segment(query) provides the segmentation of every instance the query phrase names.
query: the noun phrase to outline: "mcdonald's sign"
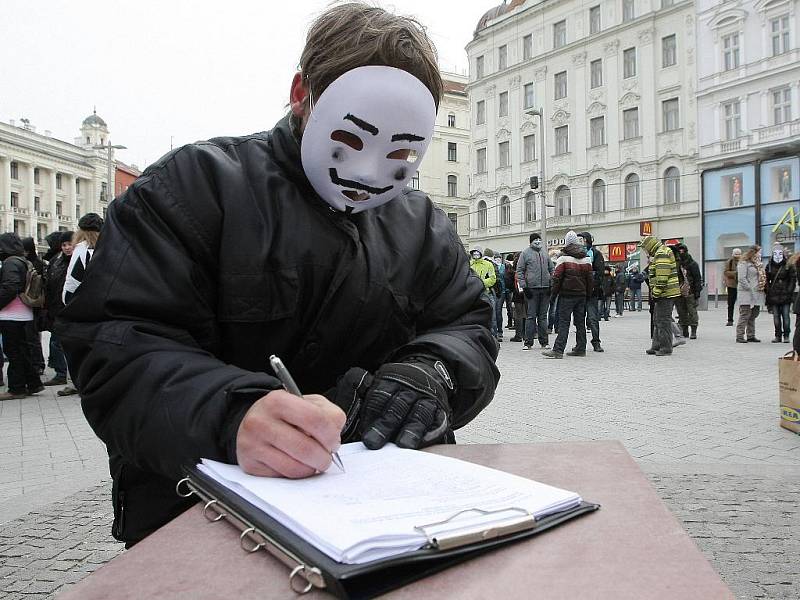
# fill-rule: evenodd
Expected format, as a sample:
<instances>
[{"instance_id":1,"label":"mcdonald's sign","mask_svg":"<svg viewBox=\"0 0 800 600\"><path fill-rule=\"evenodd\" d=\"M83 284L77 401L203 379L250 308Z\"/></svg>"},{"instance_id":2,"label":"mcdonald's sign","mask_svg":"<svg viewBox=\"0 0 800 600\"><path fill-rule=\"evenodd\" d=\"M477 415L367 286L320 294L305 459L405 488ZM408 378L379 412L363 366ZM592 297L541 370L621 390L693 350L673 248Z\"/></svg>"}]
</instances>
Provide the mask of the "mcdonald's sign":
<instances>
[{"instance_id":1,"label":"mcdonald's sign","mask_svg":"<svg viewBox=\"0 0 800 600\"><path fill-rule=\"evenodd\" d=\"M640 224L640 236L651 236L653 233L653 227L651 221L641 221Z\"/></svg>"},{"instance_id":2,"label":"mcdonald's sign","mask_svg":"<svg viewBox=\"0 0 800 600\"><path fill-rule=\"evenodd\" d=\"M608 258L609 262L624 262L626 259L626 243L616 243L614 244L609 244L609 254Z\"/></svg>"}]
</instances>

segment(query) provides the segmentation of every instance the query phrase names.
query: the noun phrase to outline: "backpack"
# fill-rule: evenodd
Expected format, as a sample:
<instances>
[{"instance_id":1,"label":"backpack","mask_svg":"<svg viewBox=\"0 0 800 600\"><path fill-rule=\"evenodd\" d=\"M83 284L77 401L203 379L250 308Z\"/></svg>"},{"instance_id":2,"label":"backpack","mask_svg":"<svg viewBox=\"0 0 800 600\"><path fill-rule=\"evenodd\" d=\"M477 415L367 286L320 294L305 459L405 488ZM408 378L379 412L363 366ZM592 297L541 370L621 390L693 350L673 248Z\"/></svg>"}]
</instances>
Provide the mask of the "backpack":
<instances>
[{"instance_id":1,"label":"backpack","mask_svg":"<svg viewBox=\"0 0 800 600\"><path fill-rule=\"evenodd\" d=\"M14 256L11 258L16 258L24 262L26 267L26 275L24 289L19 295L20 300L26 305L32 308L41 308L45 305L44 281L42 275L36 270L31 262L24 258L19 256Z\"/></svg>"}]
</instances>

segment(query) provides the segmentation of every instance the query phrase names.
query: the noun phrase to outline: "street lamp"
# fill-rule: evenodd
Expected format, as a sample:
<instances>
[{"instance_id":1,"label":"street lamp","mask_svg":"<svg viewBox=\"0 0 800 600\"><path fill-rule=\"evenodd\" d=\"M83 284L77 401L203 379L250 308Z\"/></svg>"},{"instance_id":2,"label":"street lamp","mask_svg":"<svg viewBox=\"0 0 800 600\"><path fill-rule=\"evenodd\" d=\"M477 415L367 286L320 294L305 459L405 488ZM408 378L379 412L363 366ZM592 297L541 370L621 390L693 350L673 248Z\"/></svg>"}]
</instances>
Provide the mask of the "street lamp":
<instances>
[{"instance_id":1,"label":"street lamp","mask_svg":"<svg viewBox=\"0 0 800 600\"><path fill-rule=\"evenodd\" d=\"M107 175L108 179L107 201L113 200L114 196L115 172L113 158L113 149L127 149L127 147L123 145L111 145L109 139L109 143L105 145L94 145L93 149L107 149L108 171Z\"/></svg>"},{"instance_id":2,"label":"street lamp","mask_svg":"<svg viewBox=\"0 0 800 600\"><path fill-rule=\"evenodd\" d=\"M546 222L547 217L546 212L545 173L545 156L546 152L545 137L545 125L543 108L527 110L526 114L539 117L540 131L539 130L540 142L540 172L539 189L541 197L540 208L540 212L541 236L544 247L547 248Z\"/></svg>"}]
</instances>

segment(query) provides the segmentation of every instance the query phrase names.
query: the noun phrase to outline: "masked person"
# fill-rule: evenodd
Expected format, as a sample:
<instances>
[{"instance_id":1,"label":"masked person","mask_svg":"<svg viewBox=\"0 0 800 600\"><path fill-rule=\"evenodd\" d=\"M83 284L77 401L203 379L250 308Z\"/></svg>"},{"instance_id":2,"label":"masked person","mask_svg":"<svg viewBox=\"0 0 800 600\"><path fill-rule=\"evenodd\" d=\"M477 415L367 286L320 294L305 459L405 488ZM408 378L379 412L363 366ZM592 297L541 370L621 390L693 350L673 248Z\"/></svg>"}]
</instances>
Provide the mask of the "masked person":
<instances>
[{"instance_id":1,"label":"masked person","mask_svg":"<svg viewBox=\"0 0 800 600\"><path fill-rule=\"evenodd\" d=\"M588 231L577 234L582 241L592 265L593 275L593 289L590 297L587 303L586 316L587 314L587 327L591 332L591 344L595 352L605 352L601 346L600 331L600 305L603 300L603 289L602 280L605 267L605 263L603 255L593 244L593 237Z\"/></svg>"},{"instance_id":2,"label":"masked person","mask_svg":"<svg viewBox=\"0 0 800 600\"><path fill-rule=\"evenodd\" d=\"M529 246L522 251L517 266L517 277L523 286L523 290L527 303L527 320L525 329L524 350L530 350L534 342L534 330L542 348L549 349L547 320L550 297L551 278L554 268L553 263L543 245L540 234L532 233L529 237Z\"/></svg>"},{"instance_id":3,"label":"masked person","mask_svg":"<svg viewBox=\"0 0 800 600\"><path fill-rule=\"evenodd\" d=\"M652 344L650 349L646 350L647 354L659 356L671 355L673 350L672 314L675 298L680 296L680 287L678 279L676 258L672 250L652 236L647 236L642 239L641 245L650 258L650 263L648 267L648 285L650 289L652 312Z\"/></svg>"},{"instance_id":4,"label":"masked person","mask_svg":"<svg viewBox=\"0 0 800 600\"><path fill-rule=\"evenodd\" d=\"M114 535L132 544L191 505L174 494L182 467L204 457L240 465L248 474L304 478L326 469L340 442L360 440L373 450L391 441L407 449L454 440L453 431L473 419L492 399L499 377L494 361L499 350L490 332L492 308L447 216L421 192L407 188L431 140L442 84L433 47L419 23L357 2L330 7L311 26L290 93L290 113L269 132L216 139L179 148L154 163L109 207L103 232L79 288L61 314L59 331L88 421L109 449L113 479ZM305 402L283 390L267 363L273 353L281 358L306 396Z\"/></svg>"},{"instance_id":5,"label":"masked person","mask_svg":"<svg viewBox=\"0 0 800 600\"><path fill-rule=\"evenodd\" d=\"M772 313L775 333L772 343L790 343L790 320L791 304L794 293L796 276L794 272L795 266L788 263L784 248L781 244L777 243L773 246L772 256L766 267L766 304Z\"/></svg>"}]
</instances>

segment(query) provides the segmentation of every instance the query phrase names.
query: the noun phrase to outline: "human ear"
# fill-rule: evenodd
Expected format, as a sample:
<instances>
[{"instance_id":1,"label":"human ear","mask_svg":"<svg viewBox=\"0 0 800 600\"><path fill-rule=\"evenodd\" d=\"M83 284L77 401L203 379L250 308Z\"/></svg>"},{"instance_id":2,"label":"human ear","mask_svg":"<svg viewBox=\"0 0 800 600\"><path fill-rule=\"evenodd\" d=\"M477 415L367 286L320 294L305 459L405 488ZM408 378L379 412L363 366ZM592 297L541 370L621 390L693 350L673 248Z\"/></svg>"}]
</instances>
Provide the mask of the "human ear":
<instances>
[{"instance_id":1,"label":"human ear","mask_svg":"<svg viewBox=\"0 0 800 600\"><path fill-rule=\"evenodd\" d=\"M302 74L298 72L294 75L290 90L290 107L293 115L301 119L306 116L308 108L307 106L308 90L303 81Z\"/></svg>"}]
</instances>

